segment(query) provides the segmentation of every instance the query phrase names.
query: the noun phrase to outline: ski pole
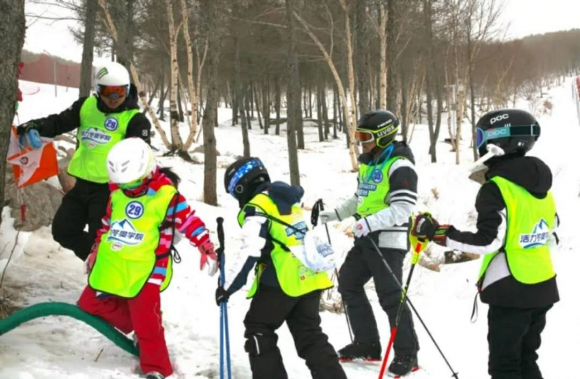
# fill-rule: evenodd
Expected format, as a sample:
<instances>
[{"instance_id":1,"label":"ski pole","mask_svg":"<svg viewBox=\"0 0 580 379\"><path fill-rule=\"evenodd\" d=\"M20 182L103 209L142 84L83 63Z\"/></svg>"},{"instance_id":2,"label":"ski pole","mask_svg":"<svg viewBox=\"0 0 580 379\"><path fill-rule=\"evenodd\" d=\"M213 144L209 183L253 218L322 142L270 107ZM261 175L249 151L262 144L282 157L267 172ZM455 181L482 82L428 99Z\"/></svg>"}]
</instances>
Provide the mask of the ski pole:
<instances>
[{"instance_id":1,"label":"ski pole","mask_svg":"<svg viewBox=\"0 0 580 379\"><path fill-rule=\"evenodd\" d=\"M220 379L224 379L224 342L225 344L225 350L228 379L231 379L231 365L229 339L228 314L227 302L223 301L220 305ZM225 282L225 256L224 252L225 246L225 242L223 226L223 217L217 217L217 226L218 240L221 246L217 249L219 268L220 266L220 275L219 282L220 286L223 286Z\"/></svg>"},{"instance_id":2,"label":"ski pole","mask_svg":"<svg viewBox=\"0 0 580 379\"><path fill-rule=\"evenodd\" d=\"M409 275L406 283L401 295L401 301L398 310L396 319L395 324L392 328L390 337L379 375L379 379L383 378L389 356L397 334L401 316L407 299L407 295L413 273L417 263L419 260L419 256L421 251L422 243L421 241L418 241L414 251L412 259L412 263Z\"/></svg>"},{"instance_id":3,"label":"ski pole","mask_svg":"<svg viewBox=\"0 0 580 379\"><path fill-rule=\"evenodd\" d=\"M458 374L451 366L449 362L439 346L431 333L423 320L414 306L410 298L407 295L407 302L418 319L426 331L432 341L439 352L452 373L452 378L459 379ZM380 250L374 241L370 236L367 236L368 239L372 244L376 252L380 257L383 264L387 270L390 275L401 290L402 290L402 286L397 278L386 260L380 251Z\"/></svg>"},{"instance_id":4,"label":"ski pole","mask_svg":"<svg viewBox=\"0 0 580 379\"><path fill-rule=\"evenodd\" d=\"M318 223L319 212L324 210L324 206L323 199L318 199L315 203L313 207L311 218L311 222L314 227L316 227ZM343 300L344 310L348 329L351 342L354 342L354 339L351 325L346 305ZM327 224L325 223L324 225L326 229L327 236L329 244L333 245L332 244ZM339 275L338 271L335 267L334 273L338 281Z\"/></svg>"}]
</instances>

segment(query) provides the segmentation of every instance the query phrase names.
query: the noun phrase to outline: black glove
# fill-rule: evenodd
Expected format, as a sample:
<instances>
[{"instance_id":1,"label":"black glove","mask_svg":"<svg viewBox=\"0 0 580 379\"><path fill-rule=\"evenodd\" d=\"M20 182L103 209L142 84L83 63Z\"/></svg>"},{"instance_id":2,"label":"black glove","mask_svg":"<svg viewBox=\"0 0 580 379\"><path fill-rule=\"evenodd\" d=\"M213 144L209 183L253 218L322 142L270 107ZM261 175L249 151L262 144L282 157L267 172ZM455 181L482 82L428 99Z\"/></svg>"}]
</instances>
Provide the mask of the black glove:
<instances>
[{"instance_id":1,"label":"black glove","mask_svg":"<svg viewBox=\"0 0 580 379\"><path fill-rule=\"evenodd\" d=\"M217 305L220 306L222 302L227 302L229 298L230 295L229 292L224 289L223 286L220 285L216 290L216 295L215 293L216 301Z\"/></svg>"},{"instance_id":2,"label":"black glove","mask_svg":"<svg viewBox=\"0 0 580 379\"><path fill-rule=\"evenodd\" d=\"M446 246L446 235L450 225L441 225L428 213L423 213L416 217L411 233L421 239L429 240L441 245Z\"/></svg>"},{"instance_id":3,"label":"black glove","mask_svg":"<svg viewBox=\"0 0 580 379\"><path fill-rule=\"evenodd\" d=\"M38 132L41 128L41 121L37 120L33 120L21 125L16 128L17 135L22 135L28 132L33 129L37 130Z\"/></svg>"}]
</instances>

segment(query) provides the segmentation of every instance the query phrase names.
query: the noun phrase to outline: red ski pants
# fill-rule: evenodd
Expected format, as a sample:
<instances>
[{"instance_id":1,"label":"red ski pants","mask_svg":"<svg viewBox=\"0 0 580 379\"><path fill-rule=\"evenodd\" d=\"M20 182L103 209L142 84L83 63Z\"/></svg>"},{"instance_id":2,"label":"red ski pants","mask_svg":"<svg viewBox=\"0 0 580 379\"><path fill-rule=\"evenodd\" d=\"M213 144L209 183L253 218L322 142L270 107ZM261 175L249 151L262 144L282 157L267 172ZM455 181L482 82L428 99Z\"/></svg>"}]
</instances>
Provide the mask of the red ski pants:
<instances>
[{"instance_id":1,"label":"red ski pants","mask_svg":"<svg viewBox=\"0 0 580 379\"><path fill-rule=\"evenodd\" d=\"M151 283L146 283L140 294L132 299L125 299L113 296L97 298L95 291L88 286L84 290L78 302L79 307L85 312L102 318L121 331L127 334L134 330L138 340L140 355L140 363L143 373L158 372L166 377L171 375L173 371L166 344L160 309L160 291L159 286Z\"/></svg>"}]
</instances>

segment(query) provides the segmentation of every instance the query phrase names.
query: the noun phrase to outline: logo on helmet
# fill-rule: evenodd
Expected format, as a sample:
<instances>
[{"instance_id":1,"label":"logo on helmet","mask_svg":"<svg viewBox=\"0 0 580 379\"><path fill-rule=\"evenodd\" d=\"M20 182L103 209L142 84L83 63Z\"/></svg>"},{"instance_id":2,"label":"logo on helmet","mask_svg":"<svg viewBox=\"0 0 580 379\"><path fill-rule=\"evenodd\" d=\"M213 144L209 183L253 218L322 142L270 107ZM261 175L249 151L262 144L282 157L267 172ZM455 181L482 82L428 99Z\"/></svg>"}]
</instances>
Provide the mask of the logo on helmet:
<instances>
[{"instance_id":1,"label":"logo on helmet","mask_svg":"<svg viewBox=\"0 0 580 379\"><path fill-rule=\"evenodd\" d=\"M119 124L117 119L110 117L106 119L104 125L106 129L110 131L114 131L118 128L118 124Z\"/></svg>"},{"instance_id":2,"label":"logo on helmet","mask_svg":"<svg viewBox=\"0 0 580 379\"><path fill-rule=\"evenodd\" d=\"M509 118L509 114L506 113L495 117L490 120L491 125L499 121L504 120Z\"/></svg>"},{"instance_id":3,"label":"logo on helmet","mask_svg":"<svg viewBox=\"0 0 580 379\"><path fill-rule=\"evenodd\" d=\"M104 76L108 74L108 71L106 67L104 67L97 73L96 78L99 79L103 78Z\"/></svg>"},{"instance_id":4,"label":"logo on helmet","mask_svg":"<svg viewBox=\"0 0 580 379\"><path fill-rule=\"evenodd\" d=\"M501 128L491 129L487 131L487 139L495 139L505 137L509 137L509 128L505 127L499 127Z\"/></svg>"}]
</instances>

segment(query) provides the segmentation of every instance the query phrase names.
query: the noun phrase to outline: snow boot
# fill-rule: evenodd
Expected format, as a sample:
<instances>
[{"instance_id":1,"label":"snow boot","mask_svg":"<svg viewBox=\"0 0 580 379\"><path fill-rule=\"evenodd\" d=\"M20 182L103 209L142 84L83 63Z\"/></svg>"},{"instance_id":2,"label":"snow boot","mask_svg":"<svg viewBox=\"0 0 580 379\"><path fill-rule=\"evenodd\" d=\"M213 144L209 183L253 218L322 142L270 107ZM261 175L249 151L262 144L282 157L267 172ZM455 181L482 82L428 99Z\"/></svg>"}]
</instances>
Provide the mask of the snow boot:
<instances>
[{"instance_id":1,"label":"snow boot","mask_svg":"<svg viewBox=\"0 0 580 379\"><path fill-rule=\"evenodd\" d=\"M145 379L165 379L165 376L157 372L150 372L146 374L145 375Z\"/></svg>"},{"instance_id":2,"label":"snow boot","mask_svg":"<svg viewBox=\"0 0 580 379\"><path fill-rule=\"evenodd\" d=\"M410 373L418 370L418 360L416 355L410 355L408 356L395 356L388 369L388 375L392 377L399 377L404 376Z\"/></svg>"},{"instance_id":3,"label":"snow boot","mask_svg":"<svg viewBox=\"0 0 580 379\"><path fill-rule=\"evenodd\" d=\"M381 361L381 347L380 342L368 343L363 343L353 342L338 351L339 360L343 362L349 362L356 359L361 359L367 361Z\"/></svg>"}]
</instances>

